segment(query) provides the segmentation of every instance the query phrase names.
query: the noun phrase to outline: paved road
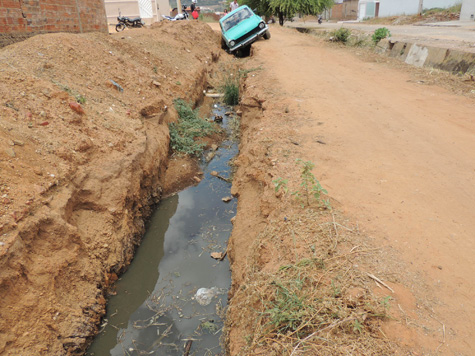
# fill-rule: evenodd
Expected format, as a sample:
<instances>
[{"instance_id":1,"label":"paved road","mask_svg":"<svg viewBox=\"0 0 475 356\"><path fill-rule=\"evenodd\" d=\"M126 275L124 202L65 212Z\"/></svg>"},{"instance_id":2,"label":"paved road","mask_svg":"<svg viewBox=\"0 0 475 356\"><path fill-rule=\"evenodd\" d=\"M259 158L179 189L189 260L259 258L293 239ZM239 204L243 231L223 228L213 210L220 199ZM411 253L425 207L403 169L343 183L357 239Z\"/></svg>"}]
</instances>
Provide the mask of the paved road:
<instances>
[{"instance_id":1,"label":"paved road","mask_svg":"<svg viewBox=\"0 0 475 356\"><path fill-rule=\"evenodd\" d=\"M287 22L285 25L289 27L299 27L316 28L324 30L333 30L344 27L371 33L376 29L384 26L390 30L393 40L415 42L432 46L448 48L459 49L475 53L475 22L465 22L457 21L437 23L421 25L373 25L361 23L346 22L342 23L324 23L320 25L315 21L308 21L304 22L298 21L293 22Z\"/></svg>"}]
</instances>

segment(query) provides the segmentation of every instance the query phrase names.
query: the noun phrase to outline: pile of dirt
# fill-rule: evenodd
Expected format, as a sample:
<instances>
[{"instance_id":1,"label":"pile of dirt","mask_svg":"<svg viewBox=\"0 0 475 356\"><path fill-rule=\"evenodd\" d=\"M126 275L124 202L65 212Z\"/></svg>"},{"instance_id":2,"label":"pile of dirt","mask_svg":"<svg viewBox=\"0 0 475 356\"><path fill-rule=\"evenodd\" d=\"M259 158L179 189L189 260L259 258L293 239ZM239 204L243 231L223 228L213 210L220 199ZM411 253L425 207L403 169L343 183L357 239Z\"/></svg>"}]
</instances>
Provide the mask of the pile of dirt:
<instances>
[{"instance_id":1,"label":"pile of dirt","mask_svg":"<svg viewBox=\"0 0 475 356\"><path fill-rule=\"evenodd\" d=\"M57 34L39 35L0 50L0 123L0 294L2 301L0 308L0 354L59 355L81 353L94 335L105 310L105 291L129 263L144 231L144 220L150 215L150 207L160 200L164 172L168 163L169 144L168 123L177 119L172 100L180 97L196 103L201 100L209 73L220 56L219 37L205 23L191 22L163 22L150 29L141 29L112 35L98 34Z\"/></svg>"}]
</instances>

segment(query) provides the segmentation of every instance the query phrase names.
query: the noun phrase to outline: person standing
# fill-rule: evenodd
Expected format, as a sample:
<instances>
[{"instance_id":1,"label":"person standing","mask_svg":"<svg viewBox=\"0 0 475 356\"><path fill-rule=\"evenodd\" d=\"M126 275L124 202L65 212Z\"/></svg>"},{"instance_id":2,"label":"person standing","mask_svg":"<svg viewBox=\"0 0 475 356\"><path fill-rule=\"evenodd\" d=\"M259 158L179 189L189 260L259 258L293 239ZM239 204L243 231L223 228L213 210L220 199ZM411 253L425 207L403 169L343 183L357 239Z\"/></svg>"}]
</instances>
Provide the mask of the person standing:
<instances>
[{"instance_id":1,"label":"person standing","mask_svg":"<svg viewBox=\"0 0 475 356\"><path fill-rule=\"evenodd\" d=\"M193 12L195 10L196 6L196 4L197 0L192 0L191 5L191 12Z\"/></svg>"},{"instance_id":2,"label":"person standing","mask_svg":"<svg viewBox=\"0 0 475 356\"><path fill-rule=\"evenodd\" d=\"M238 8L239 7L239 3L238 5L237 0L234 0L234 1L230 3L230 10L232 11Z\"/></svg>"}]
</instances>

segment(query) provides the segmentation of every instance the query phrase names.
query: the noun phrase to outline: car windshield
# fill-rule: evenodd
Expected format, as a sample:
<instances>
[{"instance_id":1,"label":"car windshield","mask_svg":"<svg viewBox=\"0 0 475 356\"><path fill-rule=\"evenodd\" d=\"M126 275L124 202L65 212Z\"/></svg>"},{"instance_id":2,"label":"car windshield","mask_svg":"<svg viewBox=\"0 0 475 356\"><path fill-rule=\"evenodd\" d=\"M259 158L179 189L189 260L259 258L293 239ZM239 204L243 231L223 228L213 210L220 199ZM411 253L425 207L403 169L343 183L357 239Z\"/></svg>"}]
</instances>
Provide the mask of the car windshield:
<instances>
[{"instance_id":1,"label":"car windshield","mask_svg":"<svg viewBox=\"0 0 475 356\"><path fill-rule=\"evenodd\" d=\"M233 14L229 17L223 21L223 31L227 31L242 21L252 16L252 12L247 8L245 7Z\"/></svg>"}]
</instances>

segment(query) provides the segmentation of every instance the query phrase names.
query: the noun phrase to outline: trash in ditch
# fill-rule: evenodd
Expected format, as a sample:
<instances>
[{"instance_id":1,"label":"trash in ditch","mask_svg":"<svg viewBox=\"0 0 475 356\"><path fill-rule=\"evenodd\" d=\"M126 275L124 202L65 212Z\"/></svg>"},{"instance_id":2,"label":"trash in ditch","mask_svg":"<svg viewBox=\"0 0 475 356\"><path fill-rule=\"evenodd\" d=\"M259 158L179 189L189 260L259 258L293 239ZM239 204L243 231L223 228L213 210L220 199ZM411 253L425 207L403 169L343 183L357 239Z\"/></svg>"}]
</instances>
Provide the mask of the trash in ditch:
<instances>
[{"instance_id":1,"label":"trash in ditch","mask_svg":"<svg viewBox=\"0 0 475 356\"><path fill-rule=\"evenodd\" d=\"M213 252L209 255L213 258L217 260L218 260L222 261L225 257L227 253L225 252Z\"/></svg>"},{"instance_id":2,"label":"trash in ditch","mask_svg":"<svg viewBox=\"0 0 475 356\"><path fill-rule=\"evenodd\" d=\"M111 79L110 82L112 84L112 88L113 87L119 91L119 92L123 92L124 90L118 83Z\"/></svg>"},{"instance_id":3,"label":"trash in ditch","mask_svg":"<svg viewBox=\"0 0 475 356\"><path fill-rule=\"evenodd\" d=\"M209 289L207 288L202 288L198 289L195 295L195 298L200 305L205 306L209 305L214 297L219 294L217 287L213 287Z\"/></svg>"},{"instance_id":4,"label":"trash in ditch","mask_svg":"<svg viewBox=\"0 0 475 356\"><path fill-rule=\"evenodd\" d=\"M216 154L217 153L213 151L211 152L210 152L206 155L205 160L207 162L211 161L214 158Z\"/></svg>"}]
</instances>

